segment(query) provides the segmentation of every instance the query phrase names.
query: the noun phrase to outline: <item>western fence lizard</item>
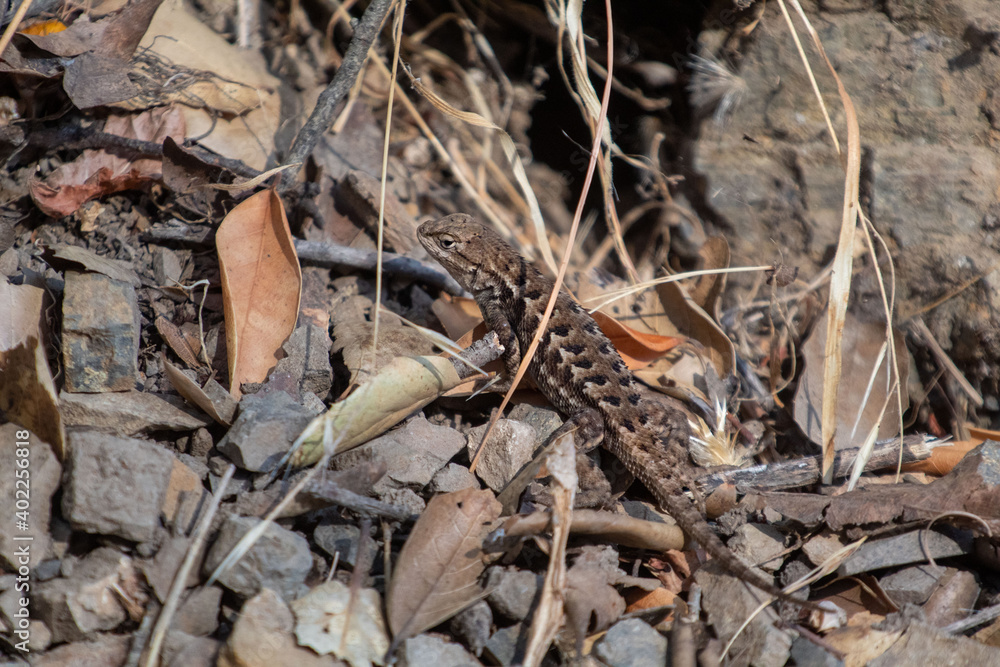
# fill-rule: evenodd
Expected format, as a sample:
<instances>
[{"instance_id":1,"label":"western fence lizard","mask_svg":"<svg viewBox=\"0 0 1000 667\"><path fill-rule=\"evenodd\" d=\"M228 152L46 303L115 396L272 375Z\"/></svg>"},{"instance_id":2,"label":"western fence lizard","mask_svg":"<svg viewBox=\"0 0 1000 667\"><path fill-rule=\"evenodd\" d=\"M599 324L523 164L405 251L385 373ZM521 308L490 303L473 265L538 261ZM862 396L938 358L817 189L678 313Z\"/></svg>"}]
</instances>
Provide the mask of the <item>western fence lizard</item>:
<instances>
[{"instance_id":1,"label":"western fence lizard","mask_svg":"<svg viewBox=\"0 0 1000 667\"><path fill-rule=\"evenodd\" d=\"M645 485L682 528L733 574L771 595L812 609L817 606L782 593L770 580L738 559L712 530L697 507L683 494L684 486L692 487L687 445L690 432L686 412L679 407L641 399L638 383L598 324L566 291L560 291L553 313L528 370L536 385L554 406L569 417L566 426L577 429L578 441L601 443ZM427 250L476 299L487 325L497 334L504 349L505 376L512 379L539 325L554 285L496 233L465 214L455 214L420 225L417 236Z\"/></svg>"}]
</instances>

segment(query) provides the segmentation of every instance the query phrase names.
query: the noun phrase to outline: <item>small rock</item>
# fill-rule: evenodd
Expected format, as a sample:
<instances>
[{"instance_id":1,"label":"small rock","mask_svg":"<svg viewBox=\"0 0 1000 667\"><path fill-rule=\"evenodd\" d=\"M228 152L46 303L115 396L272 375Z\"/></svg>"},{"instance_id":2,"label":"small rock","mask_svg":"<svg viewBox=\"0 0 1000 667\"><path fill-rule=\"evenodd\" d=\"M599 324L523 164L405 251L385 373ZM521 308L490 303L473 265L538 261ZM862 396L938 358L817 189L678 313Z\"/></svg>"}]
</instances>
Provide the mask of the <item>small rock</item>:
<instances>
[{"instance_id":1,"label":"small rock","mask_svg":"<svg viewBox=\"0 0 1000 667\"><path fill-rule=\"evenodd\" d=\"M189 431L206 426L212 422L211 418L188 406L179 396L161 395L136 391L94 394L75 394L64 391L60 393L60 409L65 427L76 426L101 429L118 434L131 436L139 433L155 431Z\"/></svg>"},{"instance_id":2,"label":"small rock","mask_svg":"<svg viewBox=\"0 0 1000 667\"><path fill-rule=\"evenodd\" d=\"M410 514L417 515L421 514L426 507L426 501L419 495L411 489L403 488L405 489L390 489L378 495L383 502L389 503L408 510Z\"/></svg>"},{"instance_id":3,"label":"small rock","mask_svg":"<svg viewBox=\"0 0 1000 667\"><path fill-rule=\"evenodd\" d=\"M152 250L152 266L155 280L157 285L165 287L170 286L175 286L181 281L182 267L181 259L175 251L160 245L155 245Z\"/></svg>"},{"instance_id":4,"label":"small rock","mask_svg":"<svg viewBox=\"0 0 1000 667\"><path fill-rule=\"evenodd\" d=\"M508 419L525 423L535 428L538 446L542 444L550 435L562 425L564 421L559 412L552 408L536 406L526 403L520 403L509 414Z\"/></svg>"},{"instance_id":5,"label":"small rock","mask_svg":"<svg viewBox=\"0 0 1000 667\"><path fill-rule=\"evenodd\" d=\"M192 593L178 608L171 624L171 630L176 630L192 636L199 637L210 635L217 629L223 591L221 587L215 586L200 588Z\"/></svg>"},{"instance_id":6,"label":"small rock","mask_svg":"<svg viewBox=\"0 0 1000 667\"><path fill-rule=\"evenodd\" d=\"M65 389L70 392L111 392L133 390L136 384L140 316L134 287L101 274L66 271L63 304L62 345L65 375Z\"/></svg>"},{"instance_id":7,"label":"small rock","mask_svg":"<svg viewBox=\"0 0 1000 667\"><path fill-rule=\"evenodd\" d=\"M467 467L453 463L449 463L448 465L437 472L432 479L430 483L430 490L434 493L448 493L462 490L468 488L480 488L480 485L474 474L470 472Z\"/></svg>"},{"instance_id":8,"label":"small rock","mask_svg":"<svg viewBox=\"0 0 1000 667\"><path fill-rule=\"evenodd\" d=\"M659 667L667 663L667 638L662 635L646 623L638 619L627 619L613 625L595 648L597 657L610 667Z\"/></svg>"},{"instance_id":9,"label":"small rock","mask_svg":"<svg viewBox=\"0 0 1000 667\"><path fill-rule=\"evenodd\" d=\"M198 428L191 436L188 450L188 454L196 458L203 460L207 460L208 453L214 446L214 442L210 433L206 428Z\"/></svg>"},{"instance_id":10,"label":"small rock","mask_svg":"<svg viewBox=\"0 0 1000 667\"><path fill-rule=\"evenodd\" d=\"M161 654L162 664L168 667L215 667L219 651L223 645L221 641L205 637L192 636L176 630L169 630L166 636Z\"/></svg>"},{"instance_id":11,"label":"small rock","mask_svg":"<svg viewBox=\"0 0 1000 667\"><path fill-rule=\"evenodd\" d=\"M499 629L492 635L484 648L484 655L488 657L494 662L504 667L509 667L523 662L530 629L528 625L520 623L508 627Z\"/></svg>"},{"instance_id":12,"label":"small rock","mask_svg":"<svg viewBox=\"0 0 1000 667\"><path fill-rule=\"evenodd\" d=\"M904 633L887 651L867 664L871 667L893 667L899 665L993 665L1000 664L1000 649L963 636L949 636L930 626L914 622L910 624Z\"/></svg>"},{"instance_id":13,"label":"small rock","mask_svg":"<svg viewBox=\"0 0 1000 667\"><path fill-rule=\"evenodd\" d=\"M241 596L250 598L266 587L276 591L287 600L294 600L308 590L304 582L312 567L312 560L308 542L304 537L272 523L249 551L241 560L218 578L219 583ZM203 570L204 576L209 576L245 534L260 522L258 518L230 515L222 525L217 538L207 555Z\"/></svg>"},{"instance_id":14,"label":"small rock","mask_svg":"<svg viewBox=\"0 0 1000 667\"><path fill-rule=\"evenodd\" d=\"M57 647L37 656L32 661L33 667L105 667L123 665L126 660L132 639L131 635L96 634L88 641L81 641Z\"/></svg>"},{"instance_id":15,"label":"small rock","mask_svg":"<svg viewBox=\"0 0 1000 667\"><path fill-rule=\"evenodd\" d=\"M8 519L0 522L0 566L15 573L22 565L33 568L50 553L52 544L49 532L49 518L51 514L51 498L60 485L62 469L50 446L29 431L11 423L0 425L0 459L4 473L0 477L0 507L6 508ZM22 515L16 508L18 478L14 471L24 469L30 474L30 507L22 520L28 525L21 527ZM18 553L27 543L14 538L31 537L30 563L23 563Z\"/></svg>"},{"instance_id":16,"label":"small rock","mask_svg":"<svg viewBox=\"0 0 1000 667\"><path fill-rule=\"evenodd\" d=\"M283 346L286 356L277 362L274 373L288 373L296 382L300 396L310 391L321 399L328 395L332 387L333 373L330 361L330 351L332 343L327 329L311 324L297 327Z\"/></svg>"},{"instance_id":17,"label":"small rock","mask_svg":"<svg viewBox=\"0 0 1000 667\"><path fill-rule=\"evenodd\" d=\"M76 530L106 535L114 535L136 542L151 541L160 525L160 516L174 464L174 457L166 450L149 442L112 436L93 431L69 433L69 456L67 460L67 482L62 501L63 515Z\"/></svg>"},{"instance_id":18,"label":"small rock","mask_svg":"<svg viewBox=\"0 0 1000 667\"><path fill-rule=\"evenodd\" d=\"M486 601L480 600L454 616L449 623L449 629L475 656L480 656L489 638L493 620L492 610Z\"/></svg>"},{"instance_id":19,"label":"small rock","mask_svg":"<svg viewBox=\"0 0 1000 667\"><path fill-rule=\"evenodd\" d=\"M813 565L818 566L824 562L831 556L845 547L847 545L837 534L823 533L810 538L804 543L802 550L803 553Z\"/></svg>"},{"instance_id":20,"label":"small rock","mask_svg":"<svg viewBox=\"0 0 1000 667\"><path fill-rule=\"evenodd\" d=\"M476 471L477 476L492 490L499 492L531 458L536 447L537 434L534 428L525 423L507 419L498 420L481 456ZM473 428L468 434L467 447L469 458L473 459L488 425Z\"/></svg>"},{"instance_id":21,"label":"small rock","mask_svg":"<svg viewBox=\"0 0 1000 667\"><path fill-rule=\"evenodd\" d=\"M126 620L127 614L119 598L113 591L115 587L131 589L138 578L130 558L109 547L101 547L90 553L74 566L71 578L59 578L39 584L35 589L32 601L34 614L50 629L52 643L83 640L95 632L114 629Z\"/></svg>"},{"instance_id":22,"label":"small rock","mask_svg":"<svg viewBox=\"0 0 1000 667\"><path fill-rule=\"evenodd\" d=\"M162 544L152 560L143 560L140 565L146 580L161 603L165 601L176 574L182 563L191 545L191 538L181 535L170 535ZM199 585L198 573L192 567L192 572L188 575L187 587Z\"/></svg>"},{"instance_id":23,"label":"small rock","mask_svg":"<svg viewBox=\"0 0 1000 667\"><path fill-rule=\"evenodd\" d=\"M177 456L180 461L194 472L200 480L208 479L209 471L207 464L207 459L198 457L185 453L180 453Z\"/></svg>"},{"instance_id":24,"label":"small rock","mask_svg":"<svg viewBox=\"0 0 1000 667\"><path fill-rule=\"evenodd\" d=\"M913 531L898 535L870 540L864 544L853 554L841 564L837 571L838 575L846 577L863 572L924 561L930 556L936 560L971 553L974 547L971 535L968 531L955 530L944 527L930 531Z\"/></svg>"},{"instance_id":25,"label":"small rock","mask_svg":"<svg viewBox=\"0 0 1000 667\"><path fill-rule=\"evenodd\" d=\"M437 667L469 667L482 665L479 661L471 655L460 645L447 641L438 635L423 634L404 641L402 646L398 653L400 667L422 667L430 665Z\"/></svg>"},{"instance_id":26,"label":"small rock","mask_svg":"<svg viewBox=\"0 0 1000 667\"><path fill-rule=\"evenodd\" d=\"M374 486L375 491L381 495L390 489L404 487L420 490L429 483L436 472L445 466L465 445L465 437L450 427L433 425L421 416L410 420L403 426L335 458L332 463L334 469L343 470L361 462L382 460L387 465L387 475Z\"/></svg>"},{"instance_id":27,"label":"small rock","mask_svg":"<svg viewBox=\"0 0 1000 667\"><path fill-rule=\"evenodd\" d=\"M318 546L332 556L339 553L339 564L346 564L353 568L357 565L358 549L360 530L358 526L347 524L336 524L322 523L315 529L313 537ZM373 539L369 538L366 542L367 557L364 561L370 564L374 563L379 549L379 544Z\"/></svg>"},{"instance_id":28,"label":"small rock","mask_svg":"<svg viewBox=\"0 0 1000 667\"><path fill-rule=\"evenodd\" d=\"M270 472L289 449L291 444L316 415L298 403L285 392L275 392L265 396L249 395L241 399L239 417L216 447L239 467L252 472Z\"/></svg>"},{"instance_id":29,"label":"small rock","mask_svg":"<svg viewBox=\"0 0 1000 667\"><path fill-rule=\"evenodd\" d=\"M47 625L41 620L34 619L29 622L29 631L30 637L28 643L29 650L38 653L45 651L52 644L52 634Z\"/></svg>"},{"instance_id":30,"label":"small rock","mask_svg":"<svg viewBox=\"0 0 1000 667\"><path fill-rule=\"evenodd\" d=\"M266 588L243 605L225 645L219 654L217 667L338 667L342 664L331 656L320 656L311 650L299 646L293 633L294 619L291 611L279 595L272 590Z\"/></svg>"},{"instance_id":31,"label":"small rock","mask_svg":"<svg viewBox=\"0 0 1000 667\"><path fill-rule=\"evenodd\" d=\"M782 566L783 562L780 557L785 548L783 534L772 526L759 524L744 524L738 528L735 535L728 543L731 550L745 562L754 563L766 571L773 573Z\"/></svg>"},{"instance_id":32,"label":"small rock","mask_svg":"<svg viewBox=\"0 0 1000 667\"><path fill-rule=\"evenodd\" d=\"M491 591L487 598L490 605L497 614L514 621L523 621L528 618L536 603L543 583L543 577L532 572L514 568L492 567L487 572L487 588Z\"/></svg>"},{"instance_id":33,"label":"small rock","mask_svg":"<svg viewBox=\"0 0 1000 667\"><path fill-rule=\"evenodd\" d=\"M927 601L937 585L941 576L946 570L925 565L921 565L905 568L881 578L879 582L883 590L896 605L901 607L905 602L920 605Z\"/></svg>"},{"instance_id":34,"label":"small rock","mask_svg":"<svg viewBox=\"0 0 1000 667\"><path fill-rule=\"evenodd\" d=\"M794 639L791 649L791 656L795 665L800 665L812 667L843 667L845 663L816 642L801 636Z\"/></svg>"},{"instance_id":35,"label":"small rock","mask_svg":"<svg viewBox=\"0 0 1000 667\"><path fill-rule=\"evenodd\" d=\"M927 623L936 627L943 627L962 619L969 615L967 610L973 609L981 591L979 577L973 572L951 568L946 568L938 583L937 587L923 607Z\"/></svg>"},{"instance_id":36,"label":"small rock","mask_svg":"<svg viewBox=\"0 0 1000 667\"><path fill-rule=\"evenodd\" d=\"M169 524L180 526L185 534L189 533L192 528L198 512L208 501L208 494L202 483L200 475L175 457L161 511Z\"/></svg>"}]
</instances>

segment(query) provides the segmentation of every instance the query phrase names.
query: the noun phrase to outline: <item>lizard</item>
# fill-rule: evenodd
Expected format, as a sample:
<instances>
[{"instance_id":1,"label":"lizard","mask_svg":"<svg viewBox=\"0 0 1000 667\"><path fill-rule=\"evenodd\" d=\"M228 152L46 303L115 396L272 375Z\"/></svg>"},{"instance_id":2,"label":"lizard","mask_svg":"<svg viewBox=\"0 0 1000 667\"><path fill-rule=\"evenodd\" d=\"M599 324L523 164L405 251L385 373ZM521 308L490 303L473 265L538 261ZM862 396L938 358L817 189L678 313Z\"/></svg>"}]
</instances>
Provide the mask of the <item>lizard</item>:
<instances>
[{"instance_id":1,"label":"lizard","mask_svg":"<svg viewBox=\"0 0 1000 667\"><path fill-rule=\"evenodd\" d=\"M771 580L742 562L715 534L696 505L683 494L684 487L693 488L687 445L690 429L686 412L680 406L642 399L636 379L594 319L564 290L560 290L550 319L527 371L543 395L568 418L561 430L576 429L578 442L603 445L648 489L682 529L735 576L774 597L811 609L821 609L814 603L795 598L777 588ZM555 283L544 275L498 234L466 214L459 213L423 223L416 232L420 242L462 287L473 295L489 328L497 335L503 351L504 376L509 384L537 330Z\"/></svg>"}]
</instances>

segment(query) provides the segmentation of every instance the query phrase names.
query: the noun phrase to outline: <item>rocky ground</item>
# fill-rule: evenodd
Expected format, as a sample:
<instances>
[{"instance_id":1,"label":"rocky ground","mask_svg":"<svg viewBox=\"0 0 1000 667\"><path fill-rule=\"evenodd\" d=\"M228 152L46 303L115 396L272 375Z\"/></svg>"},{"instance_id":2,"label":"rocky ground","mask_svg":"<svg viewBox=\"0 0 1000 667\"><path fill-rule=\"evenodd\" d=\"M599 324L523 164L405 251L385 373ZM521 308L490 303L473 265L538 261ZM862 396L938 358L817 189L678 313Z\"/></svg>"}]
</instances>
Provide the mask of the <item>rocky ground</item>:
<instances>
[{"instance_id":1,"label":"rocky ground","mask_svg":"<svg viewBox=\"0 0 1000 667\"><path fill-rule=\"evenodd\" d=\"M380 26L377 1L361 6L318 0L246 7L226 0L108 2L87 7L35 2L0 61L0 508L0 665L369 665L660 664L722 659L732 664L991 664L1000 659L1000 582L997 578L1000 480L1000 12L991 1L811 1L802 7L857 114L860 211L871 221L872 241L856 235L837 426L835 482L819 484L827 305L842 221L849 119L838 86L792 5L788 7L830 117L828 126L778 3L613 2L613 55L608 63L605 6L588 2L579 23L540 3L409 3L401 26L400 65L388 122L393 14ZM703 422L692 452L709 518L732 550L786 585L805 579L810 600L837 605L825 614L759 607L759 596L704 558L609 455L594 452L568 485L558 471L561 450L540 451L564 417L528 386L518 390L477 458L500 394L475 394L469 367L438 357L442 333L491 370L498 354L473 303L416 242L419 222L465 211L498 228L541 266L572 248L567 286L585 303L629 284L691 269L766 268L664 284L600 308L600 323L644 384L683 399ZM576 242L568 241L591 154L593 112L570 62L581 43L598 107L610 64L614 80L605 121L618 148L608 180L594 177ZM868 433L881 438L855 490L847 490L853 462ZM331 116L312 141L302 126L324 103ZM385 251L380 281L375 267L383 179ZM361 64L365 34L377 38L359 76L334 75ZM899 424L907 435L902 477L896 475ZM874 368L894 352L899 372ZM894 313L888 336L882 287ZM382 306L373 354L376 302Z\"/></svg>"}]
</instances>

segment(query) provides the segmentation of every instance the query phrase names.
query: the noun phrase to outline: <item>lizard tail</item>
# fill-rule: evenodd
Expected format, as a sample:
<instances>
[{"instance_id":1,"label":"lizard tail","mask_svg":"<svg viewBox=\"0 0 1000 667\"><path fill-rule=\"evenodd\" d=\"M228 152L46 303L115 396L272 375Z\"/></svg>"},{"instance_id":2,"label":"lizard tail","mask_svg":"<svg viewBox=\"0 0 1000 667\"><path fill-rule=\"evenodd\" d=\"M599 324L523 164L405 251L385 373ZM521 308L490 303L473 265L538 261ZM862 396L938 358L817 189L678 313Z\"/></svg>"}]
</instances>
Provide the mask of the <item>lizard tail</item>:
<instances>
[{"instance_id":1,"label":"lizard tail","mask_svg":"<svg viewBox=\"0 0 1000 667\"><path fill-rule=\"evenodd\" d=\"M729 572L773 597L799 606L818 611L828 611L816 604L793 596L781 590L762 573L746 564L731 551L712 530L700 512L679 489L673 489L669 492L665 489L654 489L656 495L660 497L666 509L677 522L679 526L700 544L711 556L719 561Z\"/></svg>"}]
</instances>

